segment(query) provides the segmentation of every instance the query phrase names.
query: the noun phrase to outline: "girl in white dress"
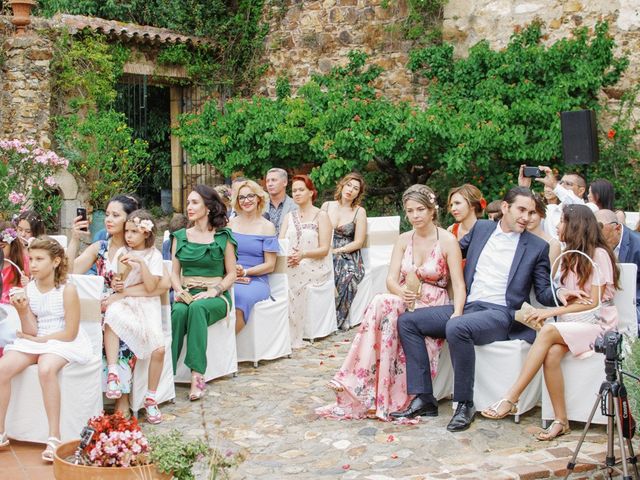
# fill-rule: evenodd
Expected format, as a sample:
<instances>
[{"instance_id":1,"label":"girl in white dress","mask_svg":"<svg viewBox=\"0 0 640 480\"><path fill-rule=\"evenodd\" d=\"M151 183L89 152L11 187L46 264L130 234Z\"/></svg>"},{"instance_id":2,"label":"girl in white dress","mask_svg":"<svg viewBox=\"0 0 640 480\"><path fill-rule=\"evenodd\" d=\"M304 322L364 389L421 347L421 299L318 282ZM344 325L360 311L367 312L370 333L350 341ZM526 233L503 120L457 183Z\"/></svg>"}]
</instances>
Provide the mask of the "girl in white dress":
<instances>
[{"instance_id":1,"label":"girl in white dress","mask_svg":"<svg viewBox=\"0 0 640 480\"><path fill-rule=\"evenodd\" d=\"M105 314L104 342L108 371L106 396L113 400L122 397L122 386L119 378L117 365L119 344L120 339L126 343L137 358L143 359L150 358L148 381L148 387L144 403L147 414L147 421L154 424L160 423L162 419L156 400L156 392L160 379L164 362L164 337L162 329L161 308L160 296L138 297L126 296L111 303ZM163 275L163 262L161 253L154 247L155 239L155 227L151 216L146 210L137 210L129 214L125 227L125 241L128 247L122 247L116 252L114 260L118 265L118 273L124 282L123 289L141 283L149 294L156 289Z\"/></svg>"},{"instance_id":2,"label":"girl in white dress","mask_svg":"<svg viewBox=\"0 0 640 480\"><path fill-rule=\"evenodd\" d=\"M5 347L4 355L0 360L0 441L0 447L6 447L9 443L5 429L5 420L11 393L11 379L32 364L37 364L45 409L49 426L49 436L46 448L41 455L43 460L52 462L54 449L60 444L60 390L57 373L69 362L84 364L91 359L91 343L85 332L79 328L80 304L76 288L73 284L66 284L68 265L63 247L56 241L47 237L42 237L33 241L28 249L33 280L26 286L26 292L13 290L11 302L20 315L21 329L14 343Z\"/></svg>"}]
</instances>

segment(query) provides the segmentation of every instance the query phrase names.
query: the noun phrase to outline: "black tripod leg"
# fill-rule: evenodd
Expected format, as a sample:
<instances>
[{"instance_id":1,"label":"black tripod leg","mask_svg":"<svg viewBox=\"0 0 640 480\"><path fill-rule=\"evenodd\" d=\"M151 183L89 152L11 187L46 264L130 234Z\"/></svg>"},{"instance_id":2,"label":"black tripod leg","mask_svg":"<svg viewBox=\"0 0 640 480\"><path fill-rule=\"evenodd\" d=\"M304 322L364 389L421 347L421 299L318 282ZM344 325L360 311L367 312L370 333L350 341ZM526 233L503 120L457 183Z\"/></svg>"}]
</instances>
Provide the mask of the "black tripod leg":
<instances>
[{"instance_id":1,"label":"black tripod leg","mask_svg":"<svg viewBox=\"0 0 640 480\"><path fill-rule=\"evenodd\" d=\"M633 448L632 439L626 439L627 446L627 450L629 454L628 463L633 466L634 474L636 479L640 479L640 473L638 467L638 459L634 452Z\"/></svg>"},{"instance_id":2,"label":"black tripod leg","mask_svg":"<svg viewBox=\"0 0 640 480\"><path fill-rule=\"evenodd\" d=\"M572 457L567 465L567 472L563 480L567 480L572 473L575 468L576 464L576 460L582 445L585 439L596 411L602 399L602 393L600 392L597 396L594 405L586 422L585 427L580 437L575 450Z\"/></svg>"},{"instance_id":3,"label":"black tripod leg","mask_svg":"<svg viewBox=\"0 0 640 480\"><path fill-rule=\"evenodd\" d=\"M613 396L610 396L610 399L613 404L613 408L614 414L613 421L616 427L621 457L621 461L623 473L623 480L632 480L632 477L629 475L627 463L627 458L625 454L625 444L623 435L622 426L619 420L619 410L618 397L613 398ZM610 438L613 436L613 432L608 432Z\"/></svg>"}]
</instances>

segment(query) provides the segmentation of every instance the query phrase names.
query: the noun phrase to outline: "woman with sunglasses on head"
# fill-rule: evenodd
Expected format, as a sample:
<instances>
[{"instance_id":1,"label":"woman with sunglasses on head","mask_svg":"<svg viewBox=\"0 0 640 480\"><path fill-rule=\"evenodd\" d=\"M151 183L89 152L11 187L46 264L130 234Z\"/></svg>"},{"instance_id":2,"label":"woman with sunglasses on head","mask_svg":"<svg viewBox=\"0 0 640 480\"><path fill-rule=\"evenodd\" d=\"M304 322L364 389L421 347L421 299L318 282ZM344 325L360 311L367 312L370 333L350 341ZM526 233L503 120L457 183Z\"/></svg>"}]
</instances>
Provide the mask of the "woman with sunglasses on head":
<instances>
[{"instance_id":1,"label":"woman with sunglasses on head","mask_svg":"<svg viewBox=\"0 0 640 480\"><path fill-rule=\"evenodd\" d=\"M274 272L279 245L274 225L261 215L268 209L269 196L256 182L249 180L240 182L231 200L231 207L237 214L228 222L237 243L237 257L236 270L237 278L234 288L234 294L236 310L236 334L240 331L248 321L251 311L256 303L269 298L270 290L267 274Z\"/></svg>"}]
</instances>

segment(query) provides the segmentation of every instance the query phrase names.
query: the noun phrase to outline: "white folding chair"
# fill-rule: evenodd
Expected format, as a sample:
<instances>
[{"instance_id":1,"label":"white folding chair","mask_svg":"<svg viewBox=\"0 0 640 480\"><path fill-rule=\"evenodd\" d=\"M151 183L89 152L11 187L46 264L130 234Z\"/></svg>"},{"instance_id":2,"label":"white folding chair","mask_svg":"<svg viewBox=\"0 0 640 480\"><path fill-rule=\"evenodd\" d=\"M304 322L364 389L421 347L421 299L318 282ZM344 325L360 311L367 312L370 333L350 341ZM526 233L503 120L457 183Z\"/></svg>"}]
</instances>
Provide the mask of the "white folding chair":
<instances>
[{"instance_id":1,"label":"white folding chair","mask_svg":"<svg viewBox=\"0 0 640 480\"><path fill-rule=\"evenodd\" d=\"M400 216L388 216L386 217L371 217L367 219L367 234L365 245L362 249L362 253L365 270L365 275L358 286L358 290L349 310L348 324L349 328L360 325L366 308L376 294L386 292L386 282L393 246L399 236Z\"/></svg>"},{"instance_id":2,"label":"white folding chair","mask_svg":"<svg viewBox=\"0 0 640 480\"><path fill-rule=\"evenodd\" d=\"M271 297L255 304L246 324L236 337L238 362L251 361L257 368L259 360L270 360L291 355L291 345L288 315L288 280L286 272L286 256L278 255L275 270L268 276L271 293Z\"/></svg>"},{"instance_id":3,"label":"white folding chair","mask_svg":"<svg viewBox=\"0 0 640 480\"><path fill-rule=\"evenodd\" d=\"M238 372L235 327L236 320L233 287L229 291L231 299L230 311L227 317L218 321L207 328L207 367L204 374L205 382L227 375L234 375ZM188 367L184 364L184 360L186 353L186 337L185 335L182 351L177 363L177 367L174 379L175 383L191 383L191 373Z\"/></svg>"},{"instance_id":4,"label":"white folding chair","mask_svg":"<svg viewBox=\"0 0 640 480\"><path fill-rule=\"evenodd\" d=\"M586 358L580 359L569 353L562 359L561 366L564 382L564 391L568 420L586 422L593 406L601 384L605 379L604 363L605 357L600 353L596 353ZM637 339L637 324L635 304L637 265L629 263L618 264L621 274L620 279L621 289L617 291L613 300L618 312L618 331L624 334L627 341ZM542 403L542 419L543 425L555 418L553 409L546 386L543 384ZM599 408L597 408L591 423L602 424L607 424L607 417L603 416Z\"/></svg>"},{"instance_id":5,"label":"white folding chair","mask_svg":"<svg viewBox=\"0 0 640 480\"><path fill-rule=\"evenodd\" d=\"M82 365L74 363L68 364L61 370L59 377L61 396L61 415L60 422L62 442L77 438L89 419L100 414L103 408L101 383L102 373L102 349L101 302L104 280L102 276L78 275L70 275L70 280L77 288L80 299L81 313L81 327L91 339L93 356L87 364ZM12 380L11 398L6 420L6 431L11 438L22 441L45 443L48 437L48 426L38 376L37 365L32 365Z\"/></svg>"},{"instance_id":6,"label":"white folding chair","mask_svg":"<svg viewBox=\"0 0 640 480\"><path fill-rule=\"evenodd\" d=\"M165 352L163 368L156 394L156 401L160 404L175 399L175 386L173 372L171 353L172 334L171 327L171 305L169 301L169 291L161 296L161 304L162 326L165 339ZM130 402L133 412L138 412L144 405L144 399L148 386L148 371L150 359L138 359L134 371ZM165 260L164 265L168 272L171 272L171 261Z\"/></svg>"}]
</instances>

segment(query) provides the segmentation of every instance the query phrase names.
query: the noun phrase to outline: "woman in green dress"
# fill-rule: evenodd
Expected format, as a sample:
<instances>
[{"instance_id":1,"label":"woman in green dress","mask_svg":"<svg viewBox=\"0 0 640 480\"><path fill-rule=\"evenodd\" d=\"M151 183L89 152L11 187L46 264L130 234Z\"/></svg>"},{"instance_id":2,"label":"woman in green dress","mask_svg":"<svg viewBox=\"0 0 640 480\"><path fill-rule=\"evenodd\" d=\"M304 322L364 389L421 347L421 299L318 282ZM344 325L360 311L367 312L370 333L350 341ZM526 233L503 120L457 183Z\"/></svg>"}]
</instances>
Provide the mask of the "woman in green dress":
<instances>
[{"instance_id":1,"label":"woman in green dress","mask_svg":"<svg viewBox=\"0 0 640 480\"><path fill-rule=\"evenodd\" d=\"M205 388L204 374L207 366L207 327L229 315L231 304L230 290L236 278L236 243L227 224L226 208L215 190L205 185L197 185L187 198L187 216L193 227L176 231L172 235L172 285L175 292L175 301L172 308L172 356L174 373L186 334L185 365L191 369L192 374L189 398L193 401L201 398Z\"/></svg>"}]
</instances>

